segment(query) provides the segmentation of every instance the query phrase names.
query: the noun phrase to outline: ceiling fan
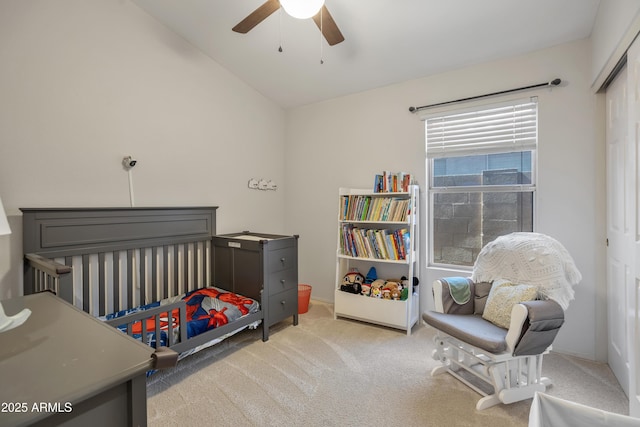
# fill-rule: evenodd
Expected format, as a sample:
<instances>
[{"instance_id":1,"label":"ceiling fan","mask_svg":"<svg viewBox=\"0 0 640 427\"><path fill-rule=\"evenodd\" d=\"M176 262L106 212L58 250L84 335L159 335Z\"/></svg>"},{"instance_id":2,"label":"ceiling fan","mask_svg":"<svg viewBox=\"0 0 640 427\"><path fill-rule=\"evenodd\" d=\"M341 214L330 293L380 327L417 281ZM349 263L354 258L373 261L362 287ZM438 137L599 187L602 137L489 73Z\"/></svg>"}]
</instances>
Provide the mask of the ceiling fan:
<instances>
[{"instance_id":1,"label":"ceiling fan","mask_svg":"<svg viewBox=\"0 0 640 427\"><path fill-rule=\"evenodd\" d=\"M302 3L302 0L268 0L255 10L235 26L231 29L236 32L245 34L276 11L281 7L290 15L301 19L312 18L322 33L328 44L332 46L344 41L344 38L328 10L324 4L324 0L316 0L317 5L314 11L309 15L297 15L295 8L297 3ZM306 3L314 3L308 1Z\"/></svg>"}]
</instances>

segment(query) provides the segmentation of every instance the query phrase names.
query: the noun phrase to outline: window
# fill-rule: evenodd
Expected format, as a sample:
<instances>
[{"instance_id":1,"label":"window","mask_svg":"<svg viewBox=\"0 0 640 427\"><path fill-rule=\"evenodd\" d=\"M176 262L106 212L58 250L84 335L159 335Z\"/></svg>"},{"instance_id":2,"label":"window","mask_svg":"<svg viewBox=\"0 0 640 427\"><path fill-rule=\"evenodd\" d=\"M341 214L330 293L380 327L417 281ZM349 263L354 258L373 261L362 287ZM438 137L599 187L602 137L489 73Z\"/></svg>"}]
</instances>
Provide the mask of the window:
<instances>
[{"instance_id":1,"label":"window","mask_svg":"<svg viewBox=\"0 0 640 427\"><path fill-rule=\"evenodd\" d=\"M535 191L535 162L537 143L537 99L519 101L445 113L426 117L427 175L429 179L429 264L434 265L449 265L472 266L479 252L485 244L502 235L518 231L533 231L534 195Z\"/></svg>"}]
</instances>

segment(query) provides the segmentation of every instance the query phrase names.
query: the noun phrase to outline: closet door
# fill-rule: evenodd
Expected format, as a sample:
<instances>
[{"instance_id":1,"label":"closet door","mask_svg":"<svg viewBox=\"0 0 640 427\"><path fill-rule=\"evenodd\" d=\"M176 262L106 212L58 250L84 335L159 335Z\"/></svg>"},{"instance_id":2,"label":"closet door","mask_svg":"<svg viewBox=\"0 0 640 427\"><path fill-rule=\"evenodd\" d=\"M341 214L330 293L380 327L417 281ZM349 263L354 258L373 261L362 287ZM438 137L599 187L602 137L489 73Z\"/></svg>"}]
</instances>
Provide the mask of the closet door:
<instances>
[{"instance_id":1,"label":"closet door","mask_svg":"<svg viewBox=\"0 0 640 427\"><path fill-rule=\"evenodd\" d=\"M635 168L632 161L636 158L630 154L631 148L627 134L628 125L627 116L627 72L624 68L606 90L606 153L607 185L607 238L608 242L607 259L607 301L609 342L608 347L608 362L623 389L628 396L629 384L629 365L627 343L627 330L625 318L625 298L634 281L633 266L634 259L632 243L635 236L634 225L635 221L634 182Z\"/></svg>"},{"instance_id":2,"label":"closet door","mask_svg":"<svg viewBox=\"0 0 640 427\"><path fill-rule=\"evenodd\" d=\"M627 329L627 335L629 366L629 388L628 392L630 415L640 418L640 41L636 40L627 52L628 110L628 136L635 154L633 161L635 166L635 172L633 180L635 219L635 234L633 240L635 260L633 282L627 290L625 313Z\"/></svg>"}]
</instances>

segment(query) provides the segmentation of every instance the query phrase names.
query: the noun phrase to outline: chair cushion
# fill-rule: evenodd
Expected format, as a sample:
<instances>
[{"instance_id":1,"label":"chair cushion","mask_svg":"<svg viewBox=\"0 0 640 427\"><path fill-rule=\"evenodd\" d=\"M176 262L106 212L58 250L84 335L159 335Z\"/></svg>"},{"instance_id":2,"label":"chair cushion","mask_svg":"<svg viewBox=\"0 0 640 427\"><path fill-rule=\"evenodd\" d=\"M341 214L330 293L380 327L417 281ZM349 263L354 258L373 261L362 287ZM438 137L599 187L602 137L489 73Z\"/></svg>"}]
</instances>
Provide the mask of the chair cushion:
<instances>
[{"instance_id":1,"label":"chair cushion","mask_svg":"<svg viewBox=\"0 0 640 427\"><path fill-rule=\"evenodd\" d=\"M489 294L482 317L487 320L500 327L508 329L510 326L512 308L516 304L525 301L531 301L536 299L538 294L536 286L528 285L518 285L503 281L504 282L495 281Z\"/></svg>"},{"instance_id":2,"label":"chair cushion","mask_svg":"<svg viewBox=\"0 0 640 427\"><path fill-rule=\"evenodd\" d=\"M471 315L449 314L438 313L434 311L425 311L422 316L424 321L435 328L464 342L492 353L500 353L506 351L506 345L505 338L508 330L499 327L483 319L481 315Z\"/></svg>"},{"instance_id":3,"label":"chair cushion","mask_svg":"<svg viewBox=\"0 0 640 427\"><path fill-rule=\"evenodd\" d=\"M474 314L482 314L485 308L487 299L490 292L492 286L492 282L480 282L474 284Z\"/></svg>"}]
</instances>

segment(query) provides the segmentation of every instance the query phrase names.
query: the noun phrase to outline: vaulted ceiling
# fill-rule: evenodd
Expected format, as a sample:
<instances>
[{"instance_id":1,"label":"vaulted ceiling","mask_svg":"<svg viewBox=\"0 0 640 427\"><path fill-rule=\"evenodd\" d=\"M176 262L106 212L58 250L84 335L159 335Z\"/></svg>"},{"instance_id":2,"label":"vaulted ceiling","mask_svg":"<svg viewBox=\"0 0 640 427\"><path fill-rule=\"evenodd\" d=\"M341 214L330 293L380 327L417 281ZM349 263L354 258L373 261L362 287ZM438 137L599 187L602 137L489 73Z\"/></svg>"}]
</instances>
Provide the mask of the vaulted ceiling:
<instances>
[{"instance_id":1,"label":"vaulted ceiling","mask_svg":"<svg viewBox=\"0 0 640 427\"><path fill-rule=\"evenodd\" d=\"M346 40L334 46L327 45L313 19L299 20L277 10L245 35L231 29L266 0L133 0L143 9L190 42L249 85L284 108L290 108L422 77L479 63L526 53L590 36L600 0L328 0L325 4Z\"/></svg>"}]
</instances>

